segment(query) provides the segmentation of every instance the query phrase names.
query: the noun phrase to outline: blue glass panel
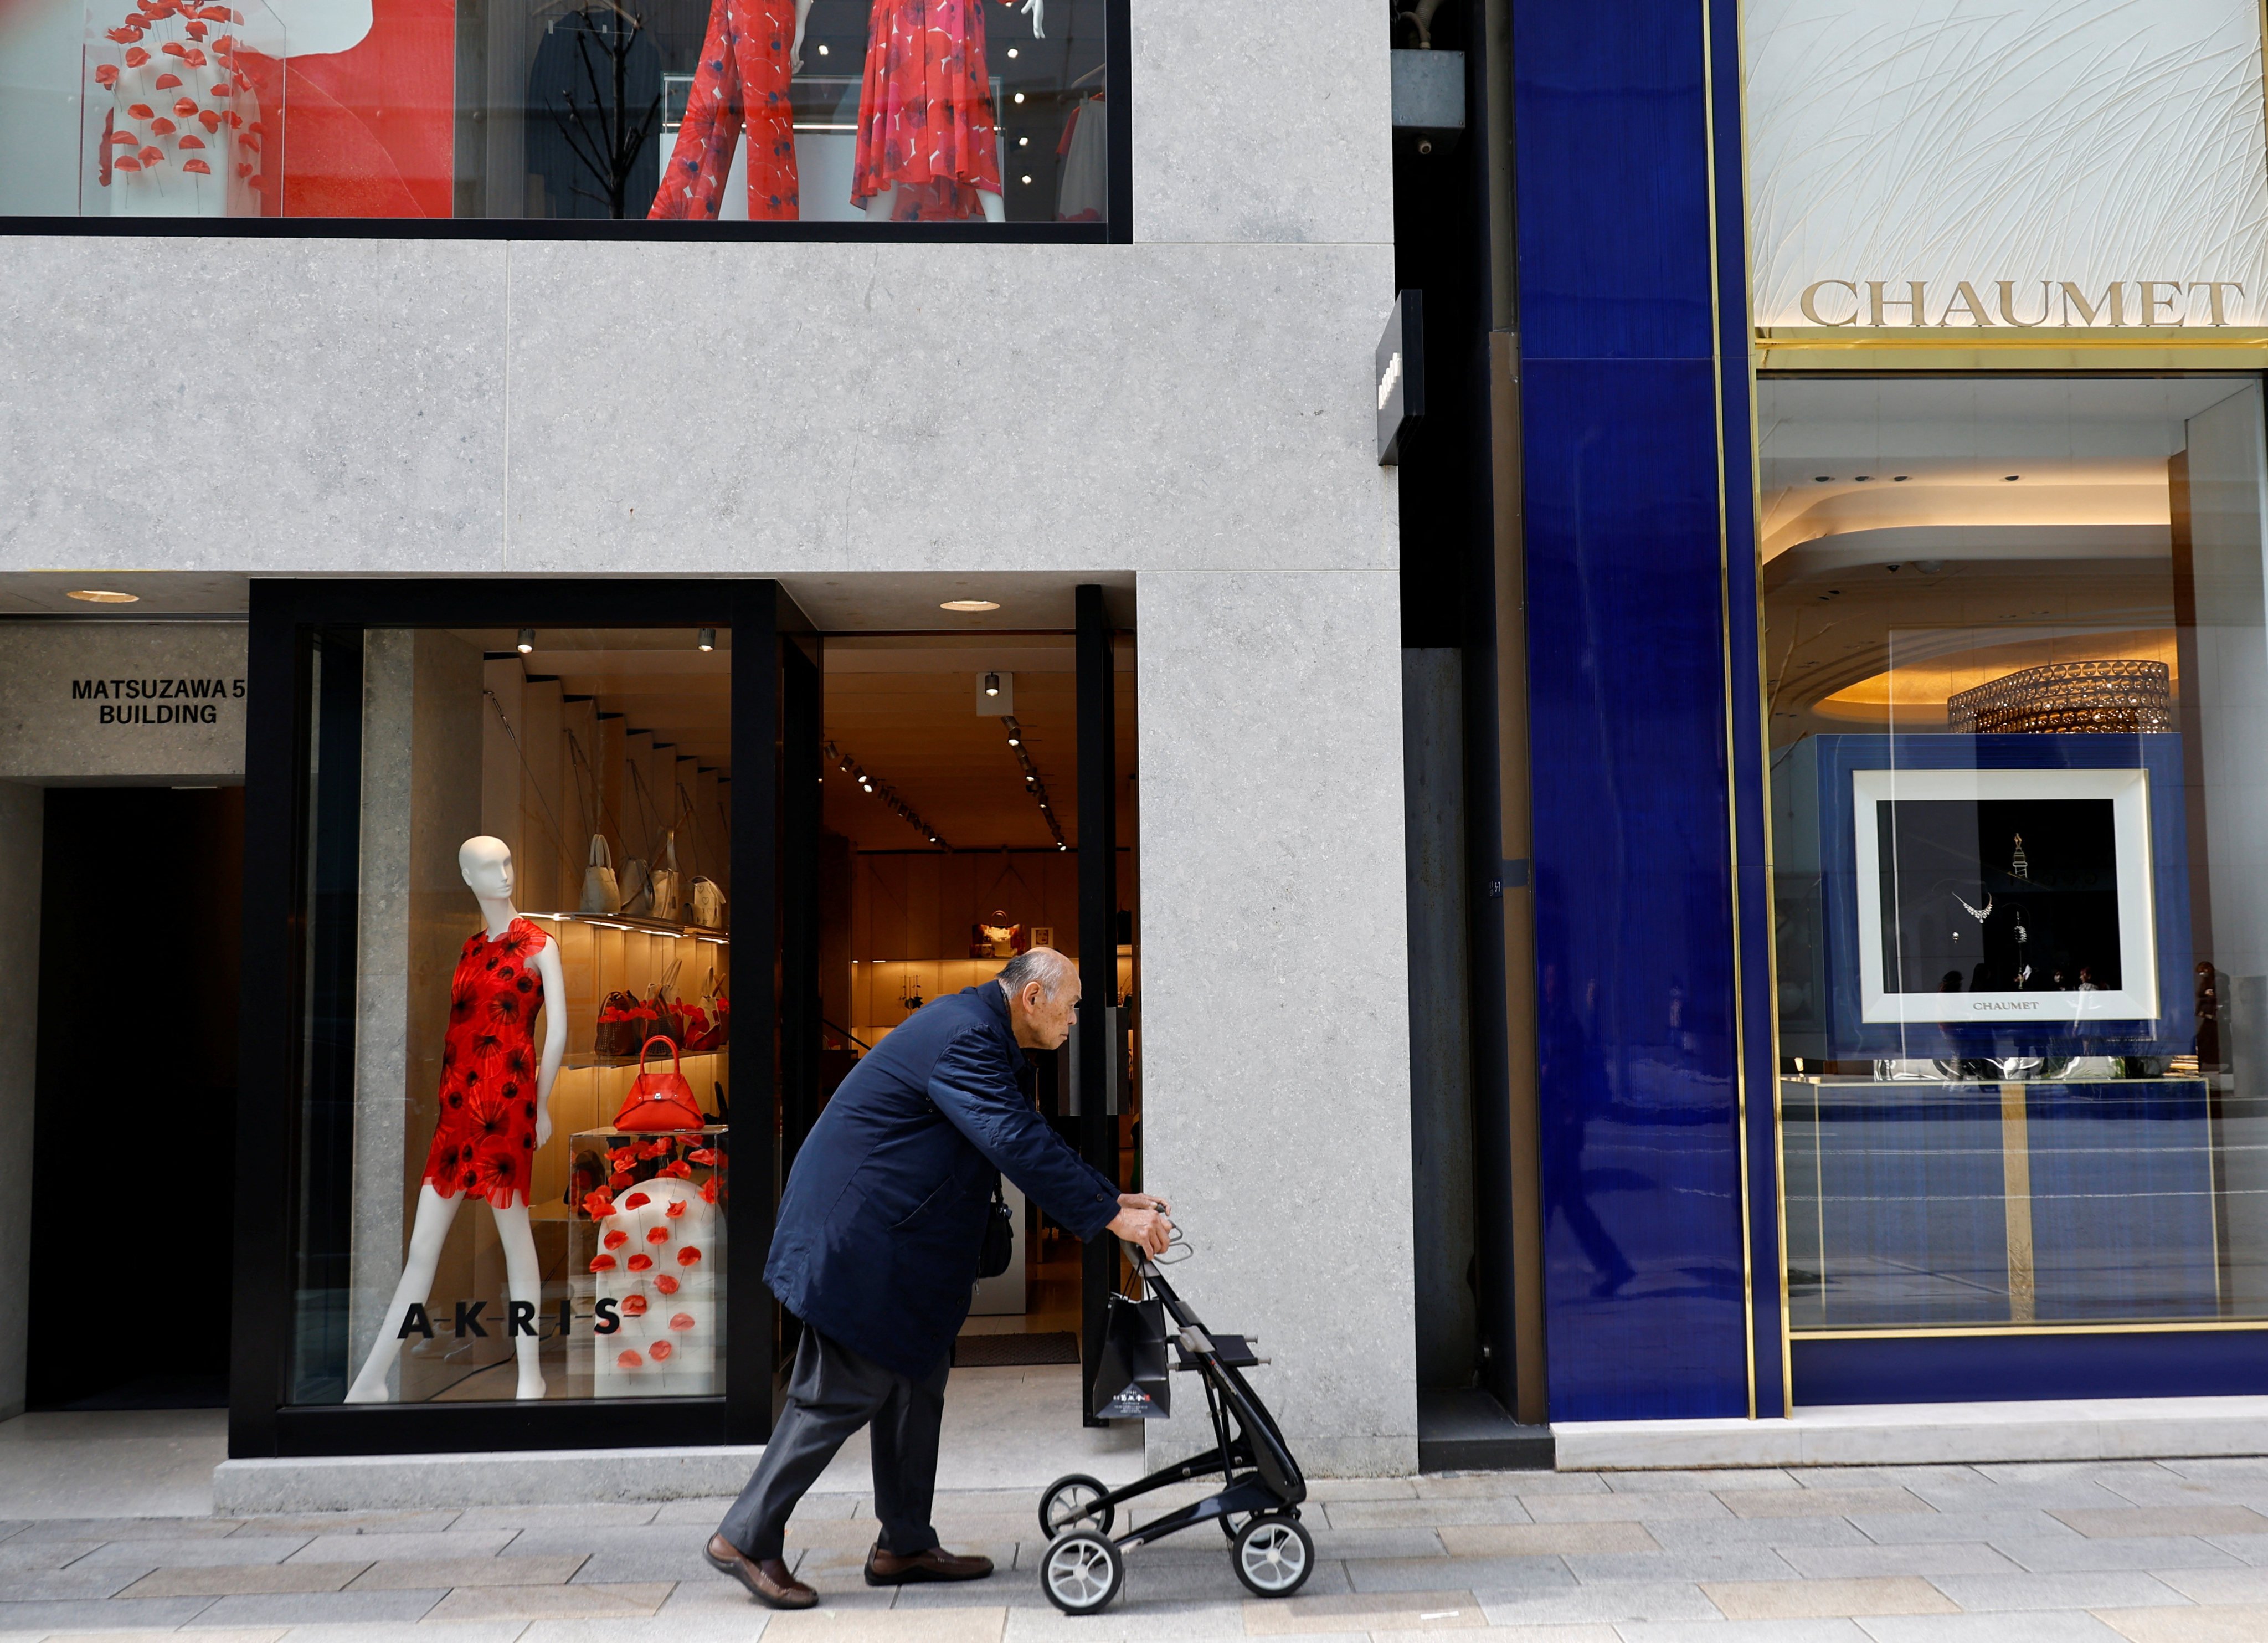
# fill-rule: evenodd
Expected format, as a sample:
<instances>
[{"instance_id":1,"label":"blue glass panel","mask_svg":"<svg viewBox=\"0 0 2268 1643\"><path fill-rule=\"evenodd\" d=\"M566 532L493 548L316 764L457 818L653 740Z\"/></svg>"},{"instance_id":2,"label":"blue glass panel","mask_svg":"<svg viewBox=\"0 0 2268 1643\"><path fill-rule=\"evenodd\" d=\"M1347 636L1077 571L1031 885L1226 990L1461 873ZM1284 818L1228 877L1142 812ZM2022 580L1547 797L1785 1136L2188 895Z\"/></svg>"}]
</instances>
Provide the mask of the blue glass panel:
<instances>
[{"instance_id":1,"label":"blue glass panel","mask_svg":"<svg viewBox=\"0 0 2268 1643\"><path fill-rule=\"evenodd\" d=\"M1795 1339L1791 1348L1796 1402L1808 1405L2251 1395L2268 1383L2268 1330L2069 1333L1845 1340Z\"/></svg>"},{"instance_id":2,"label":"blue glass panel","mask_svg":"<svg viewBox=\"0 0 2268 1643\"><path fill-rule=\"evenodd\" d=\"M2040 1322L2212 1317L2219 1312L2208 1092L2202 1079L2030 1085L2027 1092L2031 1224L2036 1275L2036 1316Z\"/></svg>"}]
</instances>

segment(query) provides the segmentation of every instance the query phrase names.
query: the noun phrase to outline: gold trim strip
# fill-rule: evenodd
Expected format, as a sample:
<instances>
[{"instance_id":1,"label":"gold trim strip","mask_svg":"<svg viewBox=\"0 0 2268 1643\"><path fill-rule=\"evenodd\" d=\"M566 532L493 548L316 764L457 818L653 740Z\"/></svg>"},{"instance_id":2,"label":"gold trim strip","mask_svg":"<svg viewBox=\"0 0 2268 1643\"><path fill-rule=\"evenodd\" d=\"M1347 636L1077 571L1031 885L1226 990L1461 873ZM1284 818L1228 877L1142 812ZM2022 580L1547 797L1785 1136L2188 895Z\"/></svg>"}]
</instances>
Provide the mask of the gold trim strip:
<instances>
[{"instance_id":1,"label":"gold trim strip","mask_svg":"<svg viewBox=\"0 0 2268 1643\"><path fill-rule=\"evenodd\" d=\"M1970 1325L1901 1328L1800 1330L1794 1332L1793 1340L1859 1340L2009 1336L2150 1333L2253 1332L2268 1331L2268 1319L2243 1320L2218 1320L2117 1323L2083 1323Z\"/></svg>"},{"instance_id":2,"label":"gold trim strip","mask_svg":"<svg viewBox=\"0 0 2268 1643\"><path fill-rule=\"evenodd\" d=\"M2213 327L2096 328L1972 328L1756 327L1756 347L1765 350L1791 348L1957 350L1962 351L2004 350L2191 349L2268 350L2268 328Z\"/></svg>"},{"instance_id":3,"label":"gold trim strip","mask_svg":"<svg viewBox=\"0 0 2268 1643\"><path fill-rule=\"evenodd\" d=\"M2037 331L1896 328L1756 327L1752 351L1759 367L1775 371L1918 371L1941 372L1999 370L2093 372L2147 370L2178 371L2251 371L2260 369L2268 352L2268 328L2198 328L2184 335L2176 328Z\"/></svg>"},{"instance_id":4,"label":"gold trim strip","mask_svg":"<svg viewBox=\"0 0 2268 1643\"><path fill-rule=\"evenodd\" d=\"M2021 1323L2033 1321L2036 1315L2036 1280L2029 1158L2029 1136L2026 1086L2020 1081L2000 1085L2007 1264L2011 1322Z\"/></svg>"}]
</instances>

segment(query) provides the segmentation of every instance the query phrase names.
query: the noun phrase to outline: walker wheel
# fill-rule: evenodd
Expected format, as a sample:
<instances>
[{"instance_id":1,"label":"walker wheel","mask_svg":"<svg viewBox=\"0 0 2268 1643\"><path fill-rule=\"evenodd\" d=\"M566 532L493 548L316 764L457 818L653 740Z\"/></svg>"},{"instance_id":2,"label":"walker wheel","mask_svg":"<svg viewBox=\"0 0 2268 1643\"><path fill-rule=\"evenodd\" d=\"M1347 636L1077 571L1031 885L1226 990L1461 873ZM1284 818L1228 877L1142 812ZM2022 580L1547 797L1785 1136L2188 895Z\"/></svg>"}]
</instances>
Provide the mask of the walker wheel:
<instances>
[{"instance_id":1,"label":"walker wheel","mask_svg":"<svg viewBox=\"0 0 2268 1643\"><path fill-rule=\"evenodd\" d=\"M1107 1536L1115 1522L1115 1507L1108 1501L1108 1489L1101 1481L1089 1476L1075 1474L1064 1477L1050 1485L1042 1497L1038 1516L1044 1535L1051 1539L1072 1529L1090 1529Z\"/></svg>"},{"instance_id":2,"label":"walker wheel","mask_svg":"<svg viewBox=\"0 0 2268 1643\"><path fill-rule=\"evenodd\" d=\"M1236 1533L1232 1559L1238 1578L1254 1595L1264 1598L1285 1598L1299 1590L1313 1570L1314 1556L1311 1536L1296 1519L1287 1515L1268 1514L1251 1519Z\"/></svg>"},{"instance_id":3,"label":"walker wheel","mask_svg":"<svg viewBox=\"0 0 2268 1643\"><path fill-rule=\"evenodd\" d=\"M1048 1597L1058 1610L1071 1616L1099 1612L1118 1594L1123 1580L1123 1562L1118 1549L1105 1535L1088 1529L1075 1529L1054 1540L1042 1556L1041 1566L1042 1583Z\"/></svg>"}]
</instances>

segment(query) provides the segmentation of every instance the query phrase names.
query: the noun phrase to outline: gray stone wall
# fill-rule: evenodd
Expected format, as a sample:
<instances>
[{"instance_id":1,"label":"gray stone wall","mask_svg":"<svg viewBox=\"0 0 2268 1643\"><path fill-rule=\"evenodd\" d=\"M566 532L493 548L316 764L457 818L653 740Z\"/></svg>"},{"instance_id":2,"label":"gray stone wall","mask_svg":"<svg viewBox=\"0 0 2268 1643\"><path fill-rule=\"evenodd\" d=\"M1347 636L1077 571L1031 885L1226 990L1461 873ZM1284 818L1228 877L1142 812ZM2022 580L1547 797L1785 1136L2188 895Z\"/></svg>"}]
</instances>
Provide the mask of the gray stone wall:
<instances>
[{"instance_id":1,"label":"gray stone wall","mask_svg":"<svg viewBox=\"0 0 2268 1643\"><path fill-rule=\"evenodd\" d=\"M247 628L240 623L19 621L0 623L0 780L40 784L60 783L242 780L244 763Z\"/></svg>"}]
</instances>

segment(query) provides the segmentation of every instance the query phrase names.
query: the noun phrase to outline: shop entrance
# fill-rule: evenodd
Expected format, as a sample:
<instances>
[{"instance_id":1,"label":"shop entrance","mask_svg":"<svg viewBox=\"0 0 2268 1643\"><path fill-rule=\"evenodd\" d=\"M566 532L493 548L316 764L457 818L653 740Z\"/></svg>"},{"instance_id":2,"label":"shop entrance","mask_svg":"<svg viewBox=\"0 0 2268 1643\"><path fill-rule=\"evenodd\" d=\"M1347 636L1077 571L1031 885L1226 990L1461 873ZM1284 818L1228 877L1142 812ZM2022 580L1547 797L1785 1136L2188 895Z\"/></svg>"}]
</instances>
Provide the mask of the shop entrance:
<instances>
[{"instance_id":1,"label":"shop entrance","mask_svg":"<svg viewBox=\"0 0 2268 1643\"><path fill-rule=\"evenodd\" d=\"M818 887L820 1094L812 1119L863 1056L929 1001L991 980L1014 954L1049 945L1079 963L1085 996L1077 1035L1061 1052L1034 1055L1030 1094L1063 1137L1130 1190L1142 1179L1132 638L1103 631L1086 639L1073 632L829 635L819 646L821 750ZM1089 1252L1004 1183L1015 1219L1018 1248L1006 1272L981 1285L954 1355L955 1370L1042 1371L1058 1365L1064 1396L1083 1384L1084 1331L1100 1315L1100 1291L1117 1277L1115 1249ZM958 1396L983 1396L976 1381L957 1375ZM1082 648L1094 677L1081 678Z\"/></svg>"},{"instance_id":2,"label":"shop entrance","mask_svg":"<svg viewBox=\"0 0 2268 1643\"><path fill-rule=\"evenodd\" d=\"M45 792L29 1255L27 1404L33 1409L194 1408L225 1405L230 1335L229 1248L232 1218L244 809L240 786L204 788L55 787ZM122 1307L132 1313L138 1351L97 1351L91 1320Z\"/></svg>"}]
</instances>

